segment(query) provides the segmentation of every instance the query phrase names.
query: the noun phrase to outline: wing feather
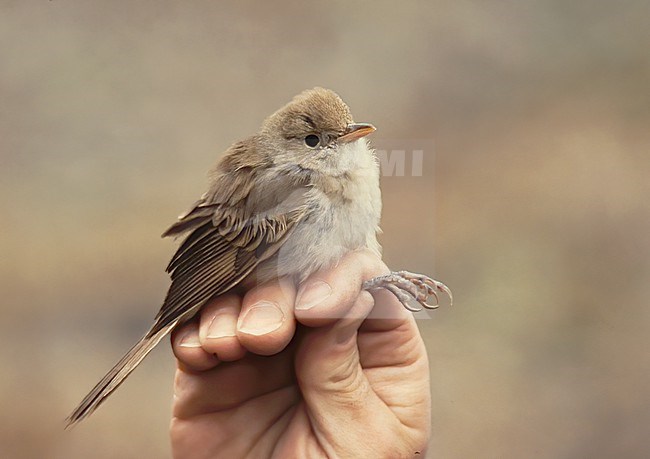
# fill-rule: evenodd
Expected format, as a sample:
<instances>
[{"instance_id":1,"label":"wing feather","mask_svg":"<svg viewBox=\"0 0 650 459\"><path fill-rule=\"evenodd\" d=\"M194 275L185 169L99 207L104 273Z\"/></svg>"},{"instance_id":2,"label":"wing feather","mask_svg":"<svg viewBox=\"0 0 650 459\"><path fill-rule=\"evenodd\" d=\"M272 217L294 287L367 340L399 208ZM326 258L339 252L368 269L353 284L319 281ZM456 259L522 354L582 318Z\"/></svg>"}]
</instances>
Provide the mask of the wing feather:
<instances>
[{"instance_id":1,"label":"wing feather","mask_svg":"<svg viewBox=\"0 0 650 459\"><path fill-rule=\"evenodd\" d=\"M167 270L171 275L172 283L154 324L149 334L154 334L175 321L188 319L208 300L231 289L249 275L259 263L274 254L298 222L306 215L307 207L305 199L294 199L289 207L285 203L280 207L247 218L243 210L224 205L212 206L211 210L214 214L197 220L191 211L188 215L195 223L195 229L186 237L169 264Z\"/></svg>"}]
</instances>

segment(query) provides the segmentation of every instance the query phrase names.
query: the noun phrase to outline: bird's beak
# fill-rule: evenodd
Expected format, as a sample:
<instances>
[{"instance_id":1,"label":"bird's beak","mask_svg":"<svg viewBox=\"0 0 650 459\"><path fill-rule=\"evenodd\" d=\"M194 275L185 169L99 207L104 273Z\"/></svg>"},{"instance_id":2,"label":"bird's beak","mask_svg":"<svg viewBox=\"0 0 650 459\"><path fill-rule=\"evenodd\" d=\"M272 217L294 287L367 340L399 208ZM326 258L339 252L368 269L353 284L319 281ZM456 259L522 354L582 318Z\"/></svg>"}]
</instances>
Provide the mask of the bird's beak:
<instances>
[{"instance_id":1,"label":"bird's beak","mask_svg":"<svg viewBox=\"0 0 650 459\"><path fill-rule=\"evenodd\" d=\"M366 123L354 123L348 125L345 133L338 138L338 141L342 143L346 143L354 141L367 135L375 131L376 129L372 124Z\"/></svg>"}]
</instances>

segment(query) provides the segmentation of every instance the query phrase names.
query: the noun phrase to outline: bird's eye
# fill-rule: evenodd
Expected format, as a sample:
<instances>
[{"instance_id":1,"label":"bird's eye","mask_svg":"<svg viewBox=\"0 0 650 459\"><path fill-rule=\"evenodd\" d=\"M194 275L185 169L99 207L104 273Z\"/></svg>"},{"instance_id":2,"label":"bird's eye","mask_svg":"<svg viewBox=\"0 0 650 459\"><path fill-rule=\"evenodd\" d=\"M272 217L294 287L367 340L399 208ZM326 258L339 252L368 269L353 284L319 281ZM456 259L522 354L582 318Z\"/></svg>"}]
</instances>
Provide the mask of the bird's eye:
<instances>
[{"instance_id":1,"label":"bird's eye","mask_svg":"<svg viewBox=\"0 0 650 459\"><path fill-rule=\"evenodd\" d=\"M315 148L320 142L319 136L312 134L306 136L304 140L306 145L310 147L311 148Z\"/></svg>"}]
</instances>

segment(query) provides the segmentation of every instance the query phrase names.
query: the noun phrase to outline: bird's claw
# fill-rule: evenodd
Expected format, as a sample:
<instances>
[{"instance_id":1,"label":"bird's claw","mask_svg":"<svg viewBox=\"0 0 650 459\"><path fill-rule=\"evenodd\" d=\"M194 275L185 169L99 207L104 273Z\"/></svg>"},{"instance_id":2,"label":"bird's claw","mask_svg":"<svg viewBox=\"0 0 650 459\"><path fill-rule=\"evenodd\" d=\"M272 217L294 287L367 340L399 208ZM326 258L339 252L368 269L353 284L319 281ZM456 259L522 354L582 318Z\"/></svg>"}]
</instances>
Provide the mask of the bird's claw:
<instances>
[{"instance_id":1,"label":"bird's claw","mask_svg":"<svg viewBox=\"0 0 650 459\"><path fill-rule=\"evenodd\" d=\"M408 310L414 312L419 312L423 309L435 309L439 307L439 301L438 292L444 292L450 299L450 304L453 304L453 296L451 290L444 284L427 276L406 271L398 271L385 275L376 277L363 283L363 288L367 290L383 288L392 293L404 306ZM423 307L417 308L410 305L412 298ZM431 304L427 302L430 298L434 298L435 302Z\"/></svg>"}]
</instances>

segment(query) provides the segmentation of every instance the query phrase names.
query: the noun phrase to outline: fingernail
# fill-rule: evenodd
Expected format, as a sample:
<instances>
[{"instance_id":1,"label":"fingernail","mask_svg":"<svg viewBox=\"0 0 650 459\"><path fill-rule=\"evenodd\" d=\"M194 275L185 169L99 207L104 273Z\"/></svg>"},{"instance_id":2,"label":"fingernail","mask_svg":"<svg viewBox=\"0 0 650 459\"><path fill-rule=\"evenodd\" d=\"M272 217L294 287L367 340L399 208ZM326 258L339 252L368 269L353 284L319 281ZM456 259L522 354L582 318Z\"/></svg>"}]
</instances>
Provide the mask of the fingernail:
<instances>
[{"instance_id":1,"label":"fingernail","mask_svg":"<svg viewBox=\"0 0 650 459\"><path fill-rule=\"evenodd\" d=\"M212 319L209 325L208 324L207 338L212 339L226 337L232 337L237 335L234 332L233 327L229 320L223 320L227 318L219 319L220 315L216 314Z\"/></svg>"},{"instance_id":2,"label":"fingernail","mask_svg":"<svg viewBox=\"0 0 650 459\"><path fill-rule=\"evenodd\" d=\"M198 333L194 332L190 332L185 335L181 340L179 344L180 347L191 348L196 348L201 347L201 342L200 344Z\"/></svg>"},{"instance_id":3,"label":"fingernail","mask_svg":"<svg viewBox=\"0 0 650 459\"><path fill-rule=\"evenodd\" d=\"M274 302L262 301L251 307L240 321L239 328L241 332L253 335L261 335L272 332L280 327L284 321L284 314Z\"/></svg>"},{"instance_id":4,"label":"fingernail","mask_svg":"<svg viewBox=\"0 0 650 459\"><path fill-rule=\"evenodd\" d=\"M296 309L303 310L311 309L312 308L320 303L330 296L332 292L330 285L323 281L318 280L302 287L298 295L296 303Z\"/></svg>"}]
</instances>

